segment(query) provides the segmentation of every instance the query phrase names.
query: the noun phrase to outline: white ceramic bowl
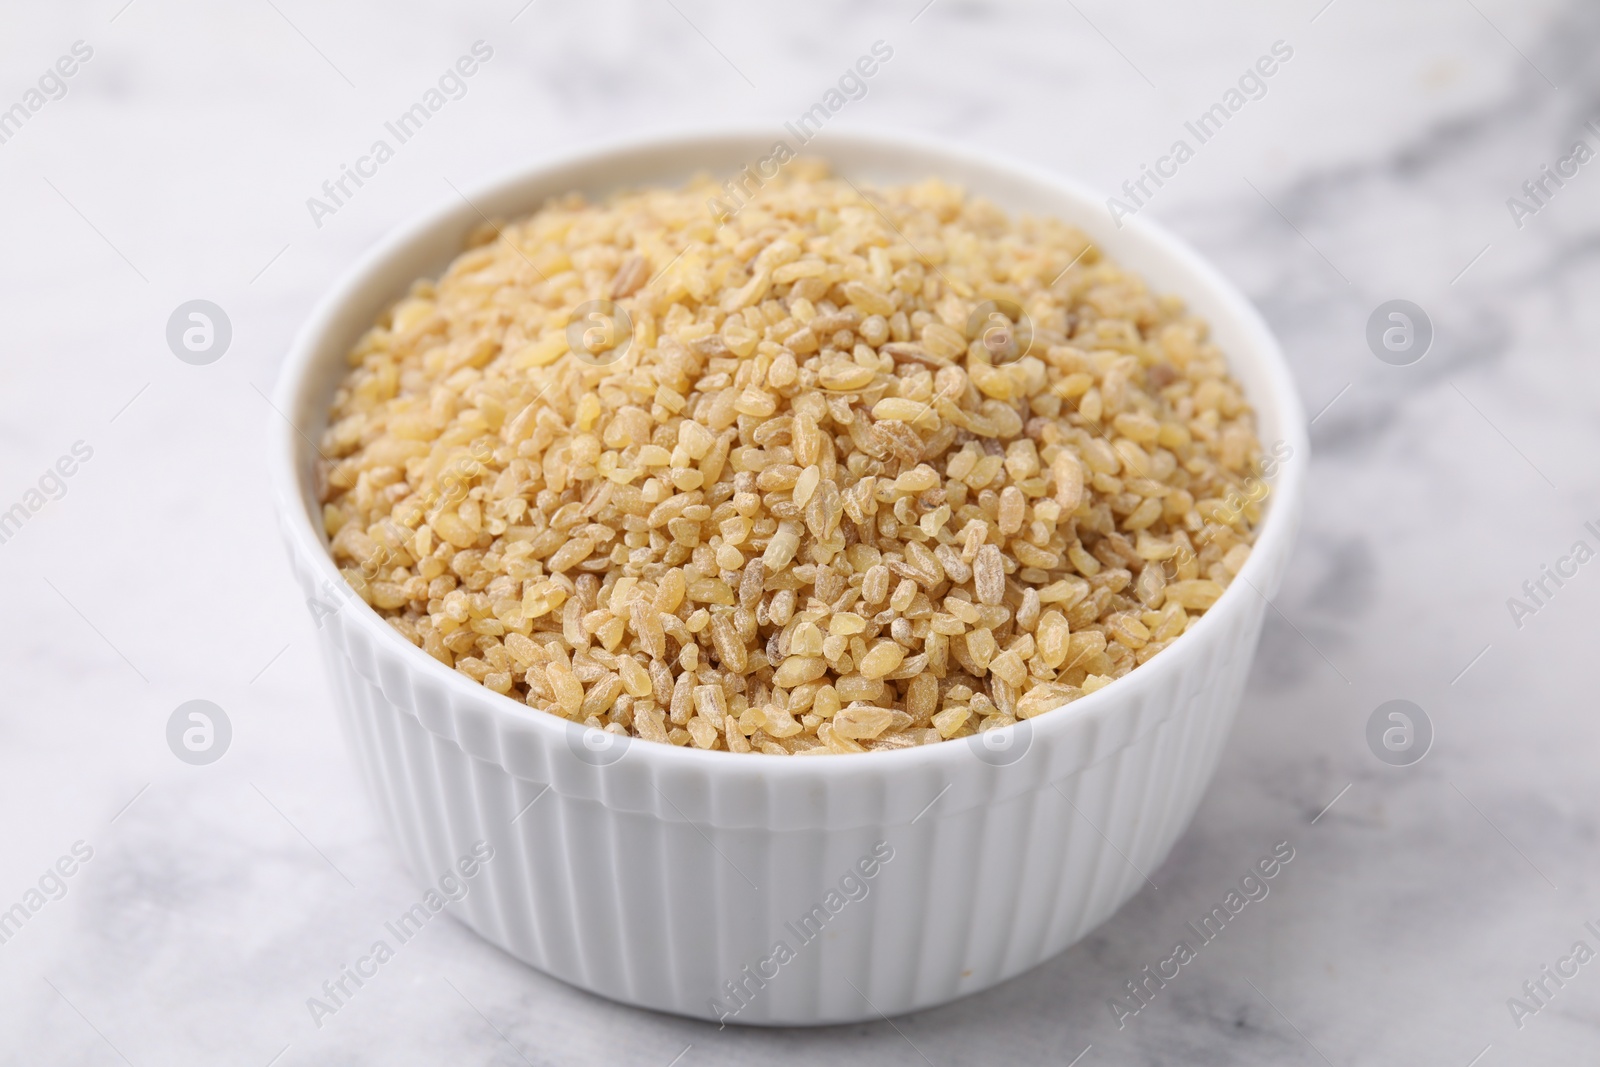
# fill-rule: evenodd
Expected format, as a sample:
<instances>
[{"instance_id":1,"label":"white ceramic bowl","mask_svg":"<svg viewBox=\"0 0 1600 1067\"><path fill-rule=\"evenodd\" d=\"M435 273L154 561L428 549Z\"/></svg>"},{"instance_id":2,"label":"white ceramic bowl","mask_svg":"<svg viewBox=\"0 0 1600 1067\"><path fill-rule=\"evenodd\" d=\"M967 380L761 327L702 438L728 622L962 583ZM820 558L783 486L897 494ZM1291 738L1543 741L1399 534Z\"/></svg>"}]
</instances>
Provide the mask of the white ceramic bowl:
<instances>
[{"instance_id":1,"label":"white ceramic bowl","mask_svg":"<svg viewBox=\"0 0 1600 1067\"><path fill-rule=\"evenodd\" d=\"M1261 440L1289 446L1256 547L1239 579L1193 629L1144 667L1067 707L976 739L883 753L781 759L614 739L499 695L438 663L395 633L345 585L328 555L312 487L313 451L349 346L416 277L438 275L483 214L511 218L571 189L599 195L625 185L680 182L699 169L725 174L771 154L772 130L740 130L634 141L539 163L447 202L371 251L317 308L287 356L275 403L294 425L274 424L271 463L290 560L316 617L345 732L367 789L420 881L434 883L481 839L496 850L454 912L483 937L544 972L617 1001L692 1016L759 1024L822 1024L919 1010L986 988L1035 966L1081 938L1138 891L1187 825L1217 764L1250 664L1264 614L1287 563L1309 454L1303 413L1277 344L1250 303L1184 244L1138 217L1114 228L1101 198L1054 175L978 152L896 135L829 132L810 146L854 182L904 182L939 174L1013 210L1054 215L1081 227L1112 257L1205 317L1259 414Z\"/></svg>"}]
</instances>

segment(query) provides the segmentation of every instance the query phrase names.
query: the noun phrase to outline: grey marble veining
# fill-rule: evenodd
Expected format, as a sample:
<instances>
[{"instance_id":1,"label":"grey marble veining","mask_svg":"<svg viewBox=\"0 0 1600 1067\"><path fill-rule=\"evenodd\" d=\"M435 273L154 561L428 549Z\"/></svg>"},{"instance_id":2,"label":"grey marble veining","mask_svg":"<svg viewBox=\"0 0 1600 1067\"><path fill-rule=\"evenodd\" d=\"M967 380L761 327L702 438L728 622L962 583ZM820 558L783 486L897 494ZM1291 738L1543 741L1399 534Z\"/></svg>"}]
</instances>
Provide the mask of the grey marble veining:
<instances>
[{"instance_id":1,"label":"grey marble veining","mask_svg":"<svg viewBox=\"0 0 1600 1067\"><path fill-rule=\"evenodd\" d=\"M1596 282L1600 282L1600 161L1588 163L1518 229L1505 202L1600 120L1600 13L1581 2L1066 4L964 0L735 6L698 0L322 6L280 0L218 9L114 0L12 9L0 16L0 108L8 107L79 39L94 55L0 150L5 227L0 247L0 510L81 440L94 453L1 549L0 910L21 899L78 841L93 854L0 950L0 1062L20 1064L861 1063L1578 1065L1600 1054L1600 963L1588 963L1517 1023L1506 1003L1600 927L1595 639L1600 563L1587 563L1518 628L1505 604L1600 521ZM305 1003L420 892L368 808L333 725L329 691L277 542L260 457L279 355L311 303L356 255L396 222L499 169L590 140L670 125L792 116L879 38L896 54L838 123L921 130L1013 155L1115 192L1277 40L1295 57L1144 209L1191 240L1254 298L1282 338L1314 425L1310 496L1301 539L1219 773L1191 828L1142 894L1089 938L1027 976L935 1012L818 1032L727 1030L618 1007L530 971L451 922L432 923L318 1030ZM319 229L304 201L477 39L496 51L466 92ZM1108 1004L1280 841L1295 859L1122 1028ZM1429 356L1406 368L1379 363L1363 340L1370 311L1394 297L1423 305L1438 331ZM1398 697L1425 708L1437 735L1427 759L1406 768L1379 763L1363 735L1374 707ZM197 697L225 707L236 733L224 760L198 768L172 758L163 731L175 706ZM178 363L162 337L171 309L199 296L227 309L233 347L210 367Z\"/></svg>"}]
</instances>

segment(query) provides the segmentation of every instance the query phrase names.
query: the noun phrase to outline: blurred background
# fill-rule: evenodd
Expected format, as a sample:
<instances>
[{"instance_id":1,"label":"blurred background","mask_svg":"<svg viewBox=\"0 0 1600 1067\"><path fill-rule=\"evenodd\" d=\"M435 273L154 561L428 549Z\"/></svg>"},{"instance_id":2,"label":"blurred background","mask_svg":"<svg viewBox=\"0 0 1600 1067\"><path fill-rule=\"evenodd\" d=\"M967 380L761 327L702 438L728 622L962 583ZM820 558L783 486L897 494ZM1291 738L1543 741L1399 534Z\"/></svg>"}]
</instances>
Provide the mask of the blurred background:
<instances>
[{"instance_id":1,"label":"blurred background","mask_svg":"<svg viewBox=\"0 0 1600 1067\"><path fill-rule=\"evenodd\" d=\"M737 5L706 0L502 0L470 4L76 0L0 9L0 590L0 912L21 902L30 917L0 931L0 1063L164 1064L741 1063L1514 1064L1586 1062L1600 1049L1600 964L1525 993L1600 922L1595 642L1600 562L1525 594L1579 539L1600 550L1595 289L1600 269L1600 7L1543 0L1322 0L1220 4L910 0ZM263 463L270 394L289 338L330 283L389 229L506 169L617 136L732 120L783 123L807 108L878 40L894 55L831 124L919 132L1023 160L1119 195L1264 55L1289 50L1273 76L1139 208L1197 246L1254 299L1282 338L1314 427L1311 490L1302 536L1219 774L1193 825L1148 887L1102 929L1044 966L978 997L889 1022L803 1033L724 1029L607 1004L522 966L454 924L432 924L339 1015L315 1027L304 1002L418 892L366 803L336 730L311 625L279 546ZM1280 840L1297 851L1270 893L1121 1029L1107 1004ZM463 89L330 215L306 206L478 41L493 53ZM1389 300L1414 302L1433 327L1424 359L1381 360L1368 342L1368 318ZM189 765L168 746L168 719L191 699L222 708L231 732L216 763ZM1382 760L1366 738L1375 708L1411 700L1433 734L1425 759ZM210 363L176 358L167 322L193 299L221 308L232 336Z\"/></svg>"}]
</instances>

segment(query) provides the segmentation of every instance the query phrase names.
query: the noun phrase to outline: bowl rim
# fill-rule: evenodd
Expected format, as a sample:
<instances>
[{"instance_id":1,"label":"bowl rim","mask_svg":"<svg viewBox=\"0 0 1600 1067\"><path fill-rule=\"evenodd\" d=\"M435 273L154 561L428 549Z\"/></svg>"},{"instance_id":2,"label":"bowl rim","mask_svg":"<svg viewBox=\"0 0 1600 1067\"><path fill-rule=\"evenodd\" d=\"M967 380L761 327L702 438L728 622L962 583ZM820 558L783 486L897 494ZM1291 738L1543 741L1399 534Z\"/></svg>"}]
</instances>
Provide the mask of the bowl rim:
<instances>
[{"instance_id":1,"label":"bowl rim","mask_svg":"<svg viewBox=\"0 0 1600 1067\"><path fill-rule=\"evenodd\" d=\"M268 464L281 528L291 551L315 572L318 588L338 588L347 602L338 613L415 671L445 687L453 697L487 711L498 727L534 731L551 750L563 749L572 721L498 693L441 663L402 637L344 581L307 509L299 469L300 440L310 443L296 418L318 362L322 336L336 326L344 306L385 266L412 253L439 227L462 212L462 200L471 205L509 195L565 169L672 149L712 148L770 142L777 133L770 124L724 123L593 140L504 169L395 226L344 270L314 306L290 344L273 391L268 437ZM1298 462L1282 463L1267 481L1273 488L1248 562L1211 609L1158 656L1097 691L1061 707L1001 729L1030 728L1034 745L1092 719L1105 722L1182 668L1181 659L1208 642L1201 639L1246 610L1246 597L1269 598L1274 558L1287 554L1294 536L1310 455L1305 413L1278 341L1254 305L1231 281L1180 238L1140 214L1120 220L1117 232L1131 231L1214 296L1251 347L1265 391L1248 399L1258 414L1271 411L1279 438L1290 445ZM818 754L797 759L656 743L630 736L641 758L665 761L661 766L712 773L759 769L768 776L816 778L894 769L900 774L928 768L948 772L972 761L965 744L943 742L886 751ZM1099 207L1106 199L1085 184L992 150L898 130L844 123L826 128L816 139L824 156L832 146L902 150L932 168L941 162L987 170L1061 198ZM1230 350L1224 353L1232 370L1243 356ZM1117 249L1094 237L1113 260Z\"/></svg>"}]
</instances>

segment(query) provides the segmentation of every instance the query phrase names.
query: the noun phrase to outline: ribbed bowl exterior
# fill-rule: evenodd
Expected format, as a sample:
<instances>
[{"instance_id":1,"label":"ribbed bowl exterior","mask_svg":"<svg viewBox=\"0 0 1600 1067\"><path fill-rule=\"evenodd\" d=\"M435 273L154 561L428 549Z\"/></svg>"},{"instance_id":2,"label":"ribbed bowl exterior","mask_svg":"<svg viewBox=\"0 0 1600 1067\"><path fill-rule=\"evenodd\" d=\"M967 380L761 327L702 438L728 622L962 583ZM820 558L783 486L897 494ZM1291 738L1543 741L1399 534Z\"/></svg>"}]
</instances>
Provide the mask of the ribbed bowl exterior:
<instances>
[{"instance_id":1,"label":"ribbed bowl exterior","mask_svg":"<svg viewBox=\"0 0 1600 1067\"><path fill-rule=\"evenodd\" d=\"M1267 606L1252 596L1220 626L1198 630L1161 655L1183 662L1103 715L1075 717L1058 730L1031 729L1009 752L992 753L955 740L941 765L908 767L889 757L846 757L848 774L772 776L765 756L729 757L730 773L709 773L702 763L653 761L650 742L633 741L608 765L585 760L581 734L538 729L531 710L520 717L489 712L490 691L463 692L421 672L415 649L350 622L367 607L355 602L319 619L321 648L337 689L342 728L373 801L419 879L435 878L483 840L496 849L457 912L478 934L542 971L608 998L665 1011L756 1024L813 1024L875 1018L939 1004L1025 972L1084 936L1139 890L1185 828L1219 760ZM840 879L885 845L893 851L855 901L839 890ZM296 566L308 598L318 596L312 570ZM761 966L781 940L795 958ZM829 920L796 925L821 904ZM830 890L845 902L835 916L825 905Z\"/></svg>"},{"instance_id":2,"label":"ribbed bowl exterior","mask_svg":"<svg viewBox=\"0 0 1600 1067\"><path fill-rule=\"evenodd\" d=\"M379 247L324 303L296 343L276 397L287 424L276 429L274 475L290 562L312 610L346 736L367 790L419 882L435 882L482 841L495 850L453 911L484 938L546 973L616 1001L690 1016L766 1025L841 1023L917 1010L984 989L1037 965L1087 934L1138 891L1187 825L1220 758L1267 607L1287 565L1307 460L1304 419L1275 343L1250 306L1186 247L1135 219L1120 235L1094 216L1097 200L1054 177L921 141L851 134L834 141L834 165L863 174L952 174L999 199L1040 207L1079 223L1116 256L1207 315L1262 417L1263 437L1290 445L1257 546L1238 581L1188 633L1144 667L1067 708L976 738L887 753L791 758L692 750L599 734L489 691L411 647L340 581L316 524L309 440L320 433L343 351L382 305L453 252L479 209L507 214L533 208L554 190L655 179L744 158L770 142L770 134L741 131L613 147L515 175L435 215Z\"/></svg>"}]
</instances>

